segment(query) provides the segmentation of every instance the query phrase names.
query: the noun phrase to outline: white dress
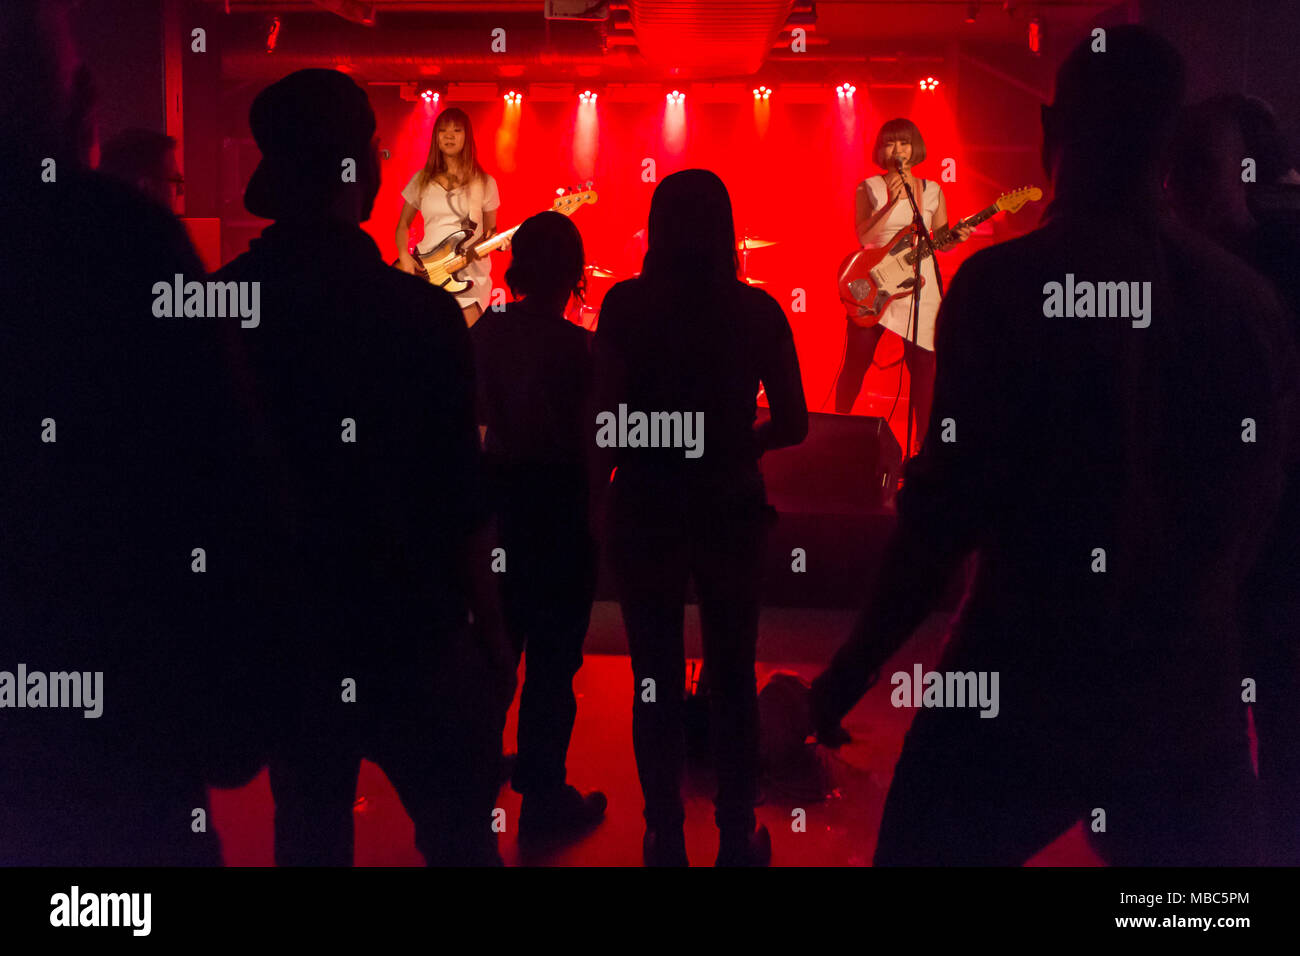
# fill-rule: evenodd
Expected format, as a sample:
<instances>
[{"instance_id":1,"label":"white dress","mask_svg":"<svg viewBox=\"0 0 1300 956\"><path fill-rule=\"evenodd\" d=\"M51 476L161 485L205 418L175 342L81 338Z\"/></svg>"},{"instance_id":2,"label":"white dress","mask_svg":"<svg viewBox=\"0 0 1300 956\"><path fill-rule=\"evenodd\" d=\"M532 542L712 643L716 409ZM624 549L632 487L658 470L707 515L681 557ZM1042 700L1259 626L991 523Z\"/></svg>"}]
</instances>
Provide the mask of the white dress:
<instances>
[{"instance_id":1,"label":"white dress","mask_svg":"<svg viewBox=\"0 0 1300 956\"><path fill-rule=\"evenodd\" d=\"M925 280L921 291L917 345L933 352L935 322L940 300L932 256L927 256L922 263L922 275ZM912 222L912 207L905 196L862 238L864 248L879 248L887 245L896 234ZM880 324L910 342L913 304L913 296L908 295L895 298L886 306ZM933 231L933 221L942 194L938 182L926 180L920 198L923 221L927 230ZM858 187L859 194L865 192L872 213L888 203L888 194L883 175L866 178Z\"/></svg>"},{"instance_id":2,"label":"white dress","mask_svg":"<svg viewBox=\"0 0 1300 956\"><path fill-rule=\"evenodd\" d=\"M422 191L417 189L418 172L401 192L402 198L419 210L424 222L424 236L416 248L422 253L427 253L449 234L462 228L462 220L468 217L476 223L474 242L481 241L484 231L483 213L495 211L501 205L496 180L489 174L479 188L474 185L460 186L449 192L431 179ZM490 275L490 259L485 257L470 264L461 274L474 282L471 287L456 297L462 309L477 303L483 311L487 311L492 285Z\"/></svg>"}]
</instances>

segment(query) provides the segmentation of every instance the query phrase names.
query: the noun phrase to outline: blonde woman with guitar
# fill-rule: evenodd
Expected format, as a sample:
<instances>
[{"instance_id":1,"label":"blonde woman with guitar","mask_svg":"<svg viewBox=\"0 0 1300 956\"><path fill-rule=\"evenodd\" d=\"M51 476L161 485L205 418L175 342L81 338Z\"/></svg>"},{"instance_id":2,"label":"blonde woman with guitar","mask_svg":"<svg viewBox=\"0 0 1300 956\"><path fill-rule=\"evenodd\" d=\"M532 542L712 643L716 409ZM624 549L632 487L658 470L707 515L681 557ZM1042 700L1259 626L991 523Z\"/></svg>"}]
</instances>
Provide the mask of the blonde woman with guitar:
<instances>
[{"instance_id":1,"label":"blonde woman with guitar","mask_svg":"<svg viewBox=\"0 0 1300 956\"><path fill-rule=\"evenodd\" d=\"M912 223L913 213L904 188L905 181L918 201L927 230L936 234L949 226L945 198L937 181L915 179L911 170L926 158L926 149L920 131L911 121L900 117L884 123L876 137L872 159L885 173L867 178L857 188L855 203L855 223L858 239L865 248L880 248L889 244ZM923 261L919 319L914 342L912 333L913 295L899 295L884 308L877 323L864 326L848 316L844 363L836 384L836 412L851 412L879 341L886 329L904 338L904 362L908 367L919 446L928 422L934 375L934 324L941 298L931 257ZM972 230L960 226L952 231L958 241L965 241Z\"/></svg>"},{"instance_id":2,"label":"blonde woman with guitar","mask_svg":"<svg viewBox=\"0 0 1300 956\"><path fill-rule=\"evenodd\" d=\"M469 287L454 293L471 328L487 306L491 291L490 262L476 253L474 247L496 234L496 214L500 201L496 180L482 168L477 159L472 127L468 114L457 108L449 108L440 114L435 125L425 166L414 175L402 192L403 204L396 232L399 268L413 275L424 271L420 261L409 252L410 226L417 212L424 218L424 235L417 250L422 256L432 252L451 234L463 229L472 238L461 246L468 263L458 274L471 281Z\"/></svg>"}]
</instances>

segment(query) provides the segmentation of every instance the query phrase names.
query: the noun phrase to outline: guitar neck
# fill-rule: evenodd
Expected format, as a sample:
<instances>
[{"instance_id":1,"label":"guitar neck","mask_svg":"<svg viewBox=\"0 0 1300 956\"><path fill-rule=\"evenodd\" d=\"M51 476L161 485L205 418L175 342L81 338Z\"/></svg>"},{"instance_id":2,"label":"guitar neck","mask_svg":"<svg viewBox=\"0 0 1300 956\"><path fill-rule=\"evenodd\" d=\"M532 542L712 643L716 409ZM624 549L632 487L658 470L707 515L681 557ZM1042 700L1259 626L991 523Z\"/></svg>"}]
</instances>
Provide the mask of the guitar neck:
<instances>
[{"instance_id":1,"label":"guitar neck","mask_svg":"<svg viewBox=\"0 0 1300 956\"><path fill-rule=\"evenodd\" d=\"M996 215L1001 210L997 202L960 221L954 226L949 226L942 237L936 244L946 247L955 244L957 240L955 230L962 227L969 227L973 228Z\"/></svg>"},{"instance_id":2,"label":"guitar neck","mask_svg":"<svg viewBox=\"0 0 1300 956\"><path fill-rule=\"evenodd\" d=\"M956 229L963 227L975 227L1000 212L997 202L960 221L954 225L949 226L934 236L933 243L935 250L946 250L957 243ZM914 262L917 254L923 259L931 255L931 247L927 244L921 246L919 250L908 254L905 258L909 264Z\"/></svg>"},{"instance_id":3,"label":"guitar neck","mask_svg":"<svg viewBox=\"0 0 1300 956\"><path fill-rule=\"evenodd\" d=\"M497 233L492 237L478 244L474 248L476 254L482 256L490 253L499 248L512 237L519 227L517 225L505 231Z\"/></svg>"}]
</instances>

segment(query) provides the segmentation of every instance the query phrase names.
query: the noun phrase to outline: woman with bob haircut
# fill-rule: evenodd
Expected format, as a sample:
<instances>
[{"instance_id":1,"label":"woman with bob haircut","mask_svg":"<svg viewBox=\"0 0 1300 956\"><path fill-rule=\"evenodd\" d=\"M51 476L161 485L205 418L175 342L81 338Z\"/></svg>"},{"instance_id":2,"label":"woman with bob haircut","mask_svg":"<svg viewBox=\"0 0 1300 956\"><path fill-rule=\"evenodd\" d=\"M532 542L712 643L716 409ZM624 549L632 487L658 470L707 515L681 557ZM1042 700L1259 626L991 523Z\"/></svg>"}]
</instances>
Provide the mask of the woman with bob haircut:
<instances>
[{"instance_id":1,"label":"woman with bob haircut","mask_svg":"<svg viewBox=\"0 0 1300 956\"><path fill-rule=\"evenodd\" d=\"M937 181L914 178L912 170L924 162L928 153L920 130L910 119L894 118L883 124L876 137L871 159L884 173L868 177L858 185L855 197L855 224L857 237L864 248L882 248L913 222L913 213L904 188L905 181L919 204L926 229L933 234L949 226L945 197ZM904 360L909 372L917 447L923 441L929 418L934 378L934 327L941 297L932 256L923 261L918 325L913 343L913 295L902 295L889 302L877 324L863 328L846 317L846 345L843 366L836 384L835 411L844 414L851 412L881 336L887 329L903 338ZM960 242L969 238L970 228L954 230Z\"/></svg>"}]
</instances>

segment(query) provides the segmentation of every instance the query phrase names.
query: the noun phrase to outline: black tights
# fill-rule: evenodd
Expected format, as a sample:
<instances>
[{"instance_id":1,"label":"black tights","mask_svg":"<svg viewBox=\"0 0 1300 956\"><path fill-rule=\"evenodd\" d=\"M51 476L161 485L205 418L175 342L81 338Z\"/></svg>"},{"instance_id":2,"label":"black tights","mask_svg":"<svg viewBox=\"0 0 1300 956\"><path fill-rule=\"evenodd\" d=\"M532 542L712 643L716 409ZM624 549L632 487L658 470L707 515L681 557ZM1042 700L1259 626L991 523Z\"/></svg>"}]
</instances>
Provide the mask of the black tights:
<instances>
[{"instance_id":1,"label":"black tights","mask_svg":"<svg viewBox=\"0 0 1300 956\"><path fill-rule=\"evenodd\" d=\"M837 380L835 407L836 413L847 414L852 410L885 328L879 324L865 328L858 326L851 321L847 324L845 356L842 370ZM913 423L916 447L921 446L929 420L935 372L935 353L904 339L904 362L908 369L913 406Z\"/></svg>"}]
</instances>

